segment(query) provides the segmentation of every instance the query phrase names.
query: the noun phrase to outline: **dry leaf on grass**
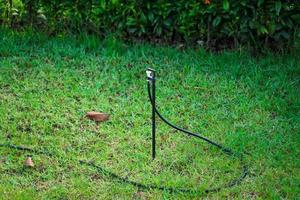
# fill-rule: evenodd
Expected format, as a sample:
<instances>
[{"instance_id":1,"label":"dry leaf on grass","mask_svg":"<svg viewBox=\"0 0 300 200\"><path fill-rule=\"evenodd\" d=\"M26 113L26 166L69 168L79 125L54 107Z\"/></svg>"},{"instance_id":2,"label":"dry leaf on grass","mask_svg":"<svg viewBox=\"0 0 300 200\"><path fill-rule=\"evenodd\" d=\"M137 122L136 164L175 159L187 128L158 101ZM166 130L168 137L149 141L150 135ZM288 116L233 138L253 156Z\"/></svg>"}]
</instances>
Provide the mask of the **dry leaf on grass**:
<instances>
[{"instance_id":1,"label":"dry leaf on grass","mask_svg":"<svg viewBox=\"0 0 300 200\"><path fill-rule=\"evenodd\" d=\"M109 114L103 113L92 111L91 112L87 112L86 117L94 121L99 122L103 122L108 120L109 118Z\"/></svg>"}]
</instances>

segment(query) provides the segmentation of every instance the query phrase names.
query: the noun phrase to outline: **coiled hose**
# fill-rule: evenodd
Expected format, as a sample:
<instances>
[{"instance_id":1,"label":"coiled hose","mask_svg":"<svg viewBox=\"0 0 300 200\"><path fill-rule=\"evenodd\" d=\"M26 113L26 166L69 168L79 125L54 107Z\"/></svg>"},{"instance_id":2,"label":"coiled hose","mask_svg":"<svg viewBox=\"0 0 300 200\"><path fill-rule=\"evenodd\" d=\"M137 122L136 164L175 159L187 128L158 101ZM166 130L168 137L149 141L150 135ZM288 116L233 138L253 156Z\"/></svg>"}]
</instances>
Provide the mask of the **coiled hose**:
<instances>
[{"instance_id":1,"label":"coiled hose","mask_svg":"<svg viewBox=\"0 0 300 200\"><path fill-rule=\"evenodd\" d=\"M92 162L87 161L83 160L75 160L81 165L85 165L92 168L96 169L100 173L115 180L128 184L135 186L142 190L157 190L166 191L172 193L188 193L197 194L213 192L219 191L223 188L233 187L244 180L248 173L248 169L246 164L244 163L242 154L238 155L234 153L231 149L226 148L200 135L176 126L163 117L155 107L156 113L160 119L173 128L184 133L202 140L218 148L227 155L230 156L238 157L242 165L243 170L242 175L226 184L215 188L210 188L203 190L198 190L186 188L172 187L140 183L142 182L137 182L121 176L98 165ZM0 147L14 149L14 150L30 152L32 154L49 156L50 157L59 158L50 152L39 150L7 143L3 143L5 144L0 144ZM148 94L151 104L153 104L150 88L150 84L148 81Z\"/></svg>"}]
</instances>

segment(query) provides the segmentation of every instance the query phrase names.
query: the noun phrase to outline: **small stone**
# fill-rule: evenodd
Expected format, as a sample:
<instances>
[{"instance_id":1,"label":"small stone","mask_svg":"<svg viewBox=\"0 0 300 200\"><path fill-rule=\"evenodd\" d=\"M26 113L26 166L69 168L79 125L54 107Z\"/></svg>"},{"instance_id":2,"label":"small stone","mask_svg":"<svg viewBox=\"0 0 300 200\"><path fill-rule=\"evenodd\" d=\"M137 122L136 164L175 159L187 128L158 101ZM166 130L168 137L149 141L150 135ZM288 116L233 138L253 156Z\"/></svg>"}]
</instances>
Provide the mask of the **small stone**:
<instances>
[{"instance_id":1,"label":"small stone","mask_svg":"<svg viewBox=\"0 0 300 200\"><path fill-rule=\"evenodd\" d=\"M33 164L32 157L30 156L28 156L25 161L24 164L26 167L34 167L34 162Z\"/></svg>"},{"instance_id":2,"label":"small stone","mask_svg":"<svg viewBox=\"0 0 300 200\"><path fill-rule=\"evenodd\" d=\"M108 120L109 118L109 114L103 113L92 111L91 112L87 112L86 117L94 121L99 122L103 122Z\"/></svg>"}]
</instances>

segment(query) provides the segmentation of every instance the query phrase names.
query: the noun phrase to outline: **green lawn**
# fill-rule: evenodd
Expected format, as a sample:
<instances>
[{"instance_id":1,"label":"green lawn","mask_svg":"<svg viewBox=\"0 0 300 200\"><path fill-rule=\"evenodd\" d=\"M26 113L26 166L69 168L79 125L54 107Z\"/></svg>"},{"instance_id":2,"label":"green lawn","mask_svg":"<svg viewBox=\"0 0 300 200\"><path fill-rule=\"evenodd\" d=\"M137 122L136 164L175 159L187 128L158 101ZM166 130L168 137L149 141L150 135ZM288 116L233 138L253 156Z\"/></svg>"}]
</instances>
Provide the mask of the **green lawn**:
<instances>
[{"instance_id":1,"label":"green lawn","mask_svg":"<svg viewBox=\"0 0 300 200\"><path fill-rule=\"evenodd\" d=\"M76 159L92 161L113 172L129 179L145 183L202 190L209 187L216 187L227 183L242 173L240 162L223 154L217 149L199 140L189 137L173 130L158 120L157 143L157 160L151 161L151 108L147 97L145 69L150 66L157 70L157 103L163 115L175 123L190 130L195 131L236 151L251 153L244 158L249 166L249 176L239 185L214 193L202 194L201 197L213 198L281 199L279 198L298 199L300 192L300 59L299 54L279 55L270 55L254 58L243 51L226 52L215 54L208 53L200 49L179 50L175 48L141 44L125 44L115 40L111 37L103 41L90 37L81 36L77 39L64 37L49 38L36 34L14 34L3 29L0 33L0 143L11 143L51 152L56 157L49 157L42 155L32 155L36 166L32 169L22 166L27 153L0 147L0 199L183 199L200 197L194 194L172 193L157 190L143 191L133 186L119 182L98 172L95 169L77 164ZM97 124L84 118L85 113L92 110L110 113L111 117L108 122Z\"/></svg>"}]
</instances>

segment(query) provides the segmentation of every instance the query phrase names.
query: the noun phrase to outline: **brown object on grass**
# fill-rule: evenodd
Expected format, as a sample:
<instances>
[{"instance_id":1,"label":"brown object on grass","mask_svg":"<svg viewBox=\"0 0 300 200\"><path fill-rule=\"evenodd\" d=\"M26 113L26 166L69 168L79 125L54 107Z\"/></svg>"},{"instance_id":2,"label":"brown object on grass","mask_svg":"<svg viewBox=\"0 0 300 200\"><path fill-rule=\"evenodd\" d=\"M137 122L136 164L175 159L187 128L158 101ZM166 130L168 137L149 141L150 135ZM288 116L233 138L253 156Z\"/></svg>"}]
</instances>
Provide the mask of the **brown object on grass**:
<instances>
[{"instance_id":1,"label":"brown object on grass","mask_svg":"<svg viewBox=\"0 0 300 200\"><path fill-rule=\"evenodd\" d=\"M108 120L109 118L109 114L103 113L92 111L91 112L87 112L86 117L94 121L99 122L103 122Z\"/></svg>"},{"instance_id":2,"label":"brown object on grass","mask_svg":"<svg viewBox=\"0 0 300 200\"><path fill-rule=\"evenodd\" d=\"M32 158L33 157L29 156L27 157L26 158L26 159L24 163L25 166L28 167L34 167L34 162L33 164Z\"/></svg>"}]
</instances>

